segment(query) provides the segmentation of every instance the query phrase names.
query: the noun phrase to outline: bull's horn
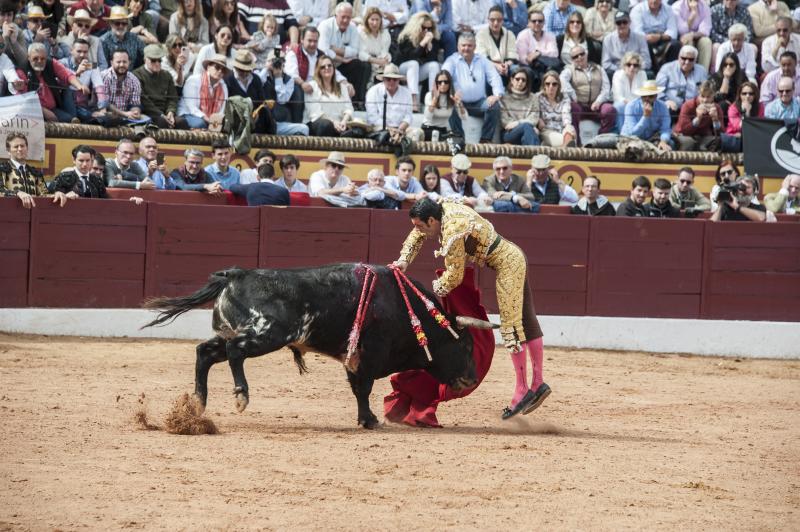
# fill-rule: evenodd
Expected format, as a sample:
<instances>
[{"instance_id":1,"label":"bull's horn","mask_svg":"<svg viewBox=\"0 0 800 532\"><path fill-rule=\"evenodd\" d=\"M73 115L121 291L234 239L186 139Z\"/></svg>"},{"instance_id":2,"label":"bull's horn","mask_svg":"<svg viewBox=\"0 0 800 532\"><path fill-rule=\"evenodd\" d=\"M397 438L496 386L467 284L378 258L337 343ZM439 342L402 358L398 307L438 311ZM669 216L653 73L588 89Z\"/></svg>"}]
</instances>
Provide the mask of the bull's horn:
<instances>
[{"instance_id":1,"label":"bull's horn","mask_svg":"<svg viewBox=\"0 0 800 532\"><path fill-rule=\"evenodd\" d=\"M499 324L495 324L491 322L472 317L464 316L456 316L456 323L461 327L471 327L481 329L490 329L499 328Z\"/></svg>"}]
</instances>

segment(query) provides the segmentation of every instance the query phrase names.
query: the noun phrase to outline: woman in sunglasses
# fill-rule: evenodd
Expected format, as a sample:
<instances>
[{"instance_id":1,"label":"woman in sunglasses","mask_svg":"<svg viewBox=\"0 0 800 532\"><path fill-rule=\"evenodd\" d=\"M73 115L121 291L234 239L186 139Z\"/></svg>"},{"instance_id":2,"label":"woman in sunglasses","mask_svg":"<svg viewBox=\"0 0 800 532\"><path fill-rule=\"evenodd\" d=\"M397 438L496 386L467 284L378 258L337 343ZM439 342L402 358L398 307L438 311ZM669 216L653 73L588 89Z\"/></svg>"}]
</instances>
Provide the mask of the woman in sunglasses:
<instances>
[{"instance_id":1,"label":"woman in sunglasses","mask_svg":"<svg viewBox=\"0 0 800 532\"><path fill-rule=\"evenodd\" d=\"M466 111L462 103L455 99L455 91L452 85L452 77L449 71L441 70L434 78L435 82L433 89L428 92L425 97L423 113L424 117L422 127L426 140L431 141L434 130L439 132L439 138L443 140L450 132L449 120L453 112L459 113L462 119L466 119Z\"/></svg>"},{"instance_id":2,"label":"woman in sunglasses","mask_svg":"<svg viewBox=\"0 0 800 532\"><path fill-rule=\"evenodd\" d=\"M207 19L203 16L202 11L198 6L198 0L179 0L178 5L178 10L170 16L169 25L169 34L175 33L179 35L183 38L192 52L198 53L201 47L209 43L209 25Z\"/></svg>"},{"instance_id":3,"label":"woman in sunglasses","mask_svg":"<svg viewBox=\"0 0 800 532\"><path fill-rule=\"evenodd\" d=\"M727 127L724 134L721 136L723 152L735 153L742 151L742 119L745 117L763 117L763 108L759 103L759 91L757 85L749 81L745 81L739 87L736 99L733 104L729 106L727 111L728 121Z\"/></svg>"},{"instance_id":4,"label":"woman in sunglasses","mask_svg":"<svg viewBox=\"0 0 800 532\"><path fill-rule=\"evenodd\" d=\"M741 85L747 80L746 74L741 68L738 56L735 52L730 52L725 55L720 63L720 67L710 78L715 84L718 90L717 97L717 101L722 107L726 114L729 106L735 102Z\"/></svg>"},{"instance_id":5,"label":"woman in sunglasses","mask_svg":"<svg viewBox=\"0 0 800 532\"><path fill-rule=\"evenodd\" d=\"M623 55L620 64L620 68L614 73L612 81L612 89L613 103L617 112L615 128L617 132L621 131L625 116L625 106L631 101L637 98L635 91L643 85L647 79L647 75L642 68L642 58L637 52L628 52Z\"/></svg>"},{"instance_id":6,"label":"woman in sunglasses","mask_svg":"<svg viewBox=\"0 0 800 532\"><path fill-rule=\"evenodd\" d=\"M559 75L556 71L548 71L544 76L542 83L542 90L537 93L540 117L537 126L542 145L556 147L566 147L575 146L576 131L572 123L571 101L561 91L561 85Z\"/></svg>"},{"instance_id":7,"label":"woman in sunglasses","mask_svg":"<svg viewBox=\"0 0 800 532\"><path fill-rule=\"evenodd\" d=\"M536 126L539 121L539 108L537 96L531 93L531 78L528 69L519 69L511 78L505 93L501 98L501 125L503 129L501 136L502 142L519 145L535 146L541 144Z\"/></svg>"},{"instance_id":8,"label":"woman in sunglasses","mask_svg":"<svg viewBox=\"0 0 800 532\"><path fill-rule=\"evenodd\" d=\"M580 46L588 52L588 61L600 65L602 62L602 46L600 42L588 36L585 26L583 17L580 12L576 11L569 16L566 29L564 33L557 36L556 41L562 63L567 66L572 63L571 50L576 46Z\"/></svg>"},{"instance_id":9,"label":"woman in sunglasses","mask_svg":"<svg viewBox=\"0 0 800 532\"><path fill-rule=\"evenodd\" d=\"M721 189L721 185L726 185L733 184L740 175L740 172L737 166L729 159L723 159L719 164L715 172L715 179L716 183L712 188L710 193L711 207L712 212L716 211L718 207L717 200L718 195Z\"/></svg>"},{"instance_id":10,"label":"woman in sunglasses","mask_svg":"<svg viewBox=\"0 0 800 532\"><path fill-rule=\"evenodd\" d=\"M169 73L172 77L180 95L185 81L192 73L193 66L195 62L195 56L187 46L183 38L176 34L170 34L165 41L165 45L167 53L161 61L163 69Z\"/></svg>"},{"instance_id":11,"label":"woman in sunglasses","mask_svg":"<svg viewBox=\"0 0 800 532\"><path fill-rule=\"evenodd\" d=\"M323 55L318 59L311 84L313 92L305 95L305 106L309 119L309 128L311 136L338 137L342 136L363 138L366 134L365 127L349 127L348 123L352 123L354 111L346 84L336 79L336 72L333 61L330 57Z\"/></svg>"},{"instance_id":12,"label":"woman in sunglasses","mask_svg":"<svg viewBox=\"0 0 800 532\"><path fill-rule=\"evenodd\" d=\"M436 24L431 15L425 12L418 12L411 17L398 37L398 51L396 62L399 66L401 74L407 75L407 85L412 95L412 99L415 113L418 109L419 91L419 85L421 81L429 80L429 91L433 90L433 79L442 66L438 61L438 54L441 47L440 35Z\"/></svg>"},{"instance_id":13,"label":"woman in sunglasses","mask_svg":"<svg viewBox=\"0 0 800 532\"><path fill-rule=\"evenodd\" d=\"M606 35L616 31L615 17L617 9L613 7L613 0L598 0L594 6L587 9L585 17L586 31L590 37L601 42Z\"/></svg>"},{"instance_id":14,"label":"woman in sunglasses","mask_svg":"<svg viewBox=\"0 0 800 532\"><path fill-rule=\"evenodd\" d=\"M214 42L203 46L200 50L194 67L193 74L202 74L205 70L202 63L207 59L218 54L227 57L228 68L231 69L233 65L233 59L232 55L233 45L233 28L226 24L219 25L214 35Z\"/></svg>"}]
</instances>

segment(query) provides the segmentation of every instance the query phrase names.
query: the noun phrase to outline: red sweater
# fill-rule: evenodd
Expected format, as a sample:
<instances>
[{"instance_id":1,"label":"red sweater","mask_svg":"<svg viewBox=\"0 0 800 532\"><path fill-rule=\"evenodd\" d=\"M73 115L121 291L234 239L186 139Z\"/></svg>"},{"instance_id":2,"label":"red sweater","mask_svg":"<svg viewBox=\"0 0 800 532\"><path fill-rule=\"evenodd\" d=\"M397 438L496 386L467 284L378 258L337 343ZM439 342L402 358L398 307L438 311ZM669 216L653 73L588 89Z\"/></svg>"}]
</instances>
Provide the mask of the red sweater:
<instances>
[{"instance_id":1,"label":"red sweater","mask_svg":"<svg viewBox=\"0 0 800 532\"><path fill-rule=\"evenodd\" d=\"M673 129L676 134L680 134L692 137L697 136L705 136L714 135L713 122L709 114L705 114L700 120L697 126L692 123L697 114L697 107L699 103L699 98L695 98L687 101L682 105L677 122ZM721 107L717 104L713 104L716 107L718 120L720 124L720 132L724 131L724 116Z\"/></svg>"}]
</instances>

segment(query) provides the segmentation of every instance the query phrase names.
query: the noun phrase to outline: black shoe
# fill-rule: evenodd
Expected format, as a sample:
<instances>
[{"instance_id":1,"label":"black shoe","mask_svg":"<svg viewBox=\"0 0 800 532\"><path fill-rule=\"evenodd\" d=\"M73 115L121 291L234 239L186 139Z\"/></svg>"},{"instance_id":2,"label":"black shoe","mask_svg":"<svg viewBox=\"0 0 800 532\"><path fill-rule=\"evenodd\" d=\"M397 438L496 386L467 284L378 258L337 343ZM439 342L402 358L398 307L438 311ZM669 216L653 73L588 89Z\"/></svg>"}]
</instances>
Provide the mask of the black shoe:
<instances>
[{"instance_id":1,"label":"black shoe","mask_svg":"<svg viewBox=\"0 0 800 532\"><path fill-rule=\"evenodd\" d=\"M503 411L501 416L503 420L508 419L523 411L527 407L528 407L533 400L535 396L534 391L528 390L521 400L512 408L506 407Z\"/></svg>"},{"instance_id":2,"label":"black shoe","mask_svg":"<svg viewBox=\"0 0 800 532\"><path fill-rule=\"evenodd\" d=\"M546 383L542 383L535 392L532 392L532 398L530 402L525 406L522 413L526 415L534 410L540 406L546 398L550 395L551 391L550 387ZM526 399L528 396L526 393Z\"/></svg>"}]
</instances>

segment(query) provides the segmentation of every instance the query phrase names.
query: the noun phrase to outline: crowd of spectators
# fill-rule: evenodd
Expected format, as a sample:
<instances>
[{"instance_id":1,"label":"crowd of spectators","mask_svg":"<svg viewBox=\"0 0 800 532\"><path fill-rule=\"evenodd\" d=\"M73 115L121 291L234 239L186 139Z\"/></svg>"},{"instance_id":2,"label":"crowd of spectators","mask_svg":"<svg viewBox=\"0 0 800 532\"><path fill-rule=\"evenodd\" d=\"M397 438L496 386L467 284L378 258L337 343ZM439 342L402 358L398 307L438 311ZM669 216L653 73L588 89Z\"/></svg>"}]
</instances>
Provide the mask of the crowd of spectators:
<instances>
[{"instance_id":1,"label":"crowd of spectators","mask_svg":"<svg viewBox=\"0 0 800 532\"><path fill-rule=\"evenodd\" d=\"M153 125L160 128L220 130L228 104L235 96L252 100L251 130L256 133L359 137L386 132L383 142L463 136L466 115L481 118L480 141L530 145L569 146L582 144L581 122L594 120L600 133L619 133L653 141L662 149L741 151L741 118L763 116L795 122L800 118L800 84L796 55L800 52L800 12L777 0L575 0L356 0L354 4L333 0L149 0L0 0L0 91L7 93L37 91L46 121L108 125ZM421 113L422 129L414 127L413 113ZM366 111L366 120L355 117L358 111Z\"/></svg>"}]
</instances>

